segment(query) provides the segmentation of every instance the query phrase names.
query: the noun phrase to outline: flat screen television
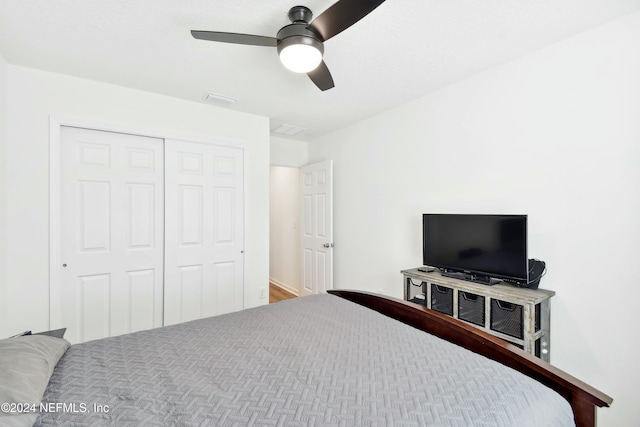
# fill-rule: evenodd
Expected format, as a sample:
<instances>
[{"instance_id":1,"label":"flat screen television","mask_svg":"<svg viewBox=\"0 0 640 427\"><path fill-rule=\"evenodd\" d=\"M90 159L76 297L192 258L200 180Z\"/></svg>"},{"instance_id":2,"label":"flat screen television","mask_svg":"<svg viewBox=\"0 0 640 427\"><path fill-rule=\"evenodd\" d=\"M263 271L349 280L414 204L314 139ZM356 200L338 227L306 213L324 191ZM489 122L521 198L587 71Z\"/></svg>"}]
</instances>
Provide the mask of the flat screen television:
<instances>
[{"instance_id":1,"label":"flat screen television","mask_svg":"<svg viewBox=\"0 0 640 427\"><path fill-rule=\"evenodd\" d=\"M502 280L519 285L526 285L528 280L527 235L527 215L436 214L423 214L423 265L439 268L442 274L488 284L496 283Z\"/></svg>"}]
</instances>

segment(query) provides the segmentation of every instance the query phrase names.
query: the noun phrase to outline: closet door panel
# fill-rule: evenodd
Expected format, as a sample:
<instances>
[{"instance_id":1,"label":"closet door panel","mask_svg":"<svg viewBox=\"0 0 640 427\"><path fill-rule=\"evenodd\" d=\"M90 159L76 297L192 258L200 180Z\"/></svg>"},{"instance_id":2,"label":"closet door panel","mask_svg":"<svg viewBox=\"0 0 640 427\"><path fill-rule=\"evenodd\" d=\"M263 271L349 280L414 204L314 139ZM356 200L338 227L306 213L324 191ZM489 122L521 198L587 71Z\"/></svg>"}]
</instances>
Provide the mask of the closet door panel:
<instances>
[{"instance_id":1,"label":"closet door panel","mask_svg":"<svg viewBox=\"0 0 640 427\"><path fill-rule=\"evenodd\" d=\"M61 326L67 327L66 337L73 343L131 332L162 325L163 254L164 226L164 170L163 139L62 126L60 145L60 265L54 266L60 279L60 292L51 295Z\"/></svg>"},{"instance_id":2,"label":"closet door panel","mask_svg":"<svg viewBox=\"0 0 640 427\"><path fill-rule=\"evenodd\" d=\"M243 308L243 250L244 246L243 223L243 153L241 149L175 140L165 140L165 195L166 199L165 264L165 299L164 303L165 325L236 311Z\"/></svg>"}]
</instances>

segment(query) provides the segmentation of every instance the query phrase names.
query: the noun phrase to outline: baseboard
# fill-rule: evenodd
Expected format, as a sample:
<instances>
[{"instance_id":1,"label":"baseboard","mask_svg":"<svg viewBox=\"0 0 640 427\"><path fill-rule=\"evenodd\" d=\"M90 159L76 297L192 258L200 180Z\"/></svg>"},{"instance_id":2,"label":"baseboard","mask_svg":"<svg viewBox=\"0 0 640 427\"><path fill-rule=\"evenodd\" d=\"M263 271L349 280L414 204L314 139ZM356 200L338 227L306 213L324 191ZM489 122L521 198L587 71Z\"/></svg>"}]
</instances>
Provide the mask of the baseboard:
<instances>
[{"instance_id":1,"label":"baseboard","mask_svg":"<svg viewBox=\"0 0 640 427\"><path fill-rule=\"evenodd\" d=\"M287 285L272 278L269 278L269 283L282 289L294 295L299 296L299 291Z\"/></svg>"}]
</instances>

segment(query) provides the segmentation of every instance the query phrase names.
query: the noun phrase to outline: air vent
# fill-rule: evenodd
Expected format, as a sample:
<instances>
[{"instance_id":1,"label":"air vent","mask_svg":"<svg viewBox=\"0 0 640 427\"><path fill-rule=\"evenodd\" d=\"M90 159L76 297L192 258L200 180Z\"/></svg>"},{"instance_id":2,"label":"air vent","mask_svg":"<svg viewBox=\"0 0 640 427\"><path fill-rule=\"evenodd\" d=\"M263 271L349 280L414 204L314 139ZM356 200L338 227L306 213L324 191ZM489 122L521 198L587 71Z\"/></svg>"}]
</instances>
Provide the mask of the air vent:
<instances>
[{"instance_id":1,"label":"air vent","mask_svg":"<svg viewBox=\"0 0 640 427\"><path fill-rule=\"evenodd\" d=\"M273 129L272 128L272 133L277 134L290 136L294 136L299 134L305 131L306 129L296 126L284 124L283 124Z\"/></svg>"},{"instance_id":2,"label":"air vent","mask_svg":"<svg viewBox=\"0 0 640 427\"><path fill-rule=\"evenodd\" d=\"M238 101L236 100L238 99L217 94L210 93L206 93L208 94L205 94L204 100L210 103L222 106L228 106L233 104Z\"/></svg>"}]
</instances>

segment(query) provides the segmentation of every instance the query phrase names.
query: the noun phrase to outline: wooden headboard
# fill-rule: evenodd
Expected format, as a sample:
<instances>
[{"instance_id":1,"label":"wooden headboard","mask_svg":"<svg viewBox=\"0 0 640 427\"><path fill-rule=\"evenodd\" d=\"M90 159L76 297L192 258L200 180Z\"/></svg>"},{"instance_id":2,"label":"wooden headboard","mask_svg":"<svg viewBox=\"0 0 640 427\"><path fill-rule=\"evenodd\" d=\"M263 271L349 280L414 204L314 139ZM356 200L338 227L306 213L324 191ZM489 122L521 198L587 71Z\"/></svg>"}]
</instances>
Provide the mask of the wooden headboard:
<instances>
[{"instance_id":1,"label":"wooden headboard","mask_svg":"<svg viewBox=\"0 0 640 427\"><path fill-rule=\"evenodd\" d=\"M577 427L596 427L596 407L608 407L612 402L612 398L576 378L509 343L471 326L463 322L422 306L394 298L366 292L346 290L328 290L329 293L351 301L458 345L508 366L536 380L554 390L564 397L571 405Z\"/></svg>"}]
</instances>

